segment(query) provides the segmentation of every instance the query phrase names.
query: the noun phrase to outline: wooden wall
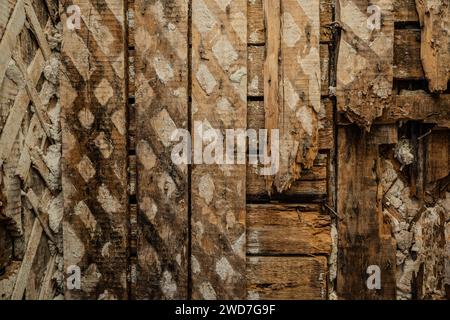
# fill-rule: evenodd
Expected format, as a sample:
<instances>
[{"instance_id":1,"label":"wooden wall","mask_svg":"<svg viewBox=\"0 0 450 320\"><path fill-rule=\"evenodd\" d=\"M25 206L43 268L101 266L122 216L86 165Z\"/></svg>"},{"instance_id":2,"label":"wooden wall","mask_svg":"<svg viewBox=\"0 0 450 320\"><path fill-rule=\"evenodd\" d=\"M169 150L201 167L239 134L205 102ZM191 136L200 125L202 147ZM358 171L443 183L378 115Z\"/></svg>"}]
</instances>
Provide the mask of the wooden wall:
<instances>
[{"instance_id":1,"label":"wooden wall","mask_svg":"<svg viewBox=\"0 0 450 320\"><path fill-rule=\"evenodd\" d=\"M132 0L0 0L0 299L445 299L450 295L449 222L450 110L448 81L450 76L448 2L440 1L384 0L230 0L154 1ZM170 137L176 128L193 132L197 124L206 129L279 129L280 169L272 176L262 176L258 165L175 164L170 157L175 143ZM367 287L367 267L375 265L381 269L381 288L372 290ZM370 4L382 9L380 29L370 30L367 25ZM69 267L81 268L81 289L68 289ZM80 7L80 29L70 30L67 24L73 17L70 6ZM208 145L193 136L193 144Z\"/></svg>"}]
</instances>

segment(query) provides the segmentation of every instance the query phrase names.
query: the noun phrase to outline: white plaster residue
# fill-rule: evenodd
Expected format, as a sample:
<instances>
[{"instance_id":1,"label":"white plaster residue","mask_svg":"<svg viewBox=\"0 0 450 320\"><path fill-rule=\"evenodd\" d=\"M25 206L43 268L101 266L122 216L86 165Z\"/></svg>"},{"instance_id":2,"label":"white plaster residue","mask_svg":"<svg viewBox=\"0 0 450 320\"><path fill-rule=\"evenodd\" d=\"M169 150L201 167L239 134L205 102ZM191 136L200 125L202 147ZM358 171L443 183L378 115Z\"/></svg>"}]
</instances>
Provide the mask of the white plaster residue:
<instances>
[{"instance_id":1,"label":"white plaster residue","mask_svg":"<svg viewBox=\"0 0 450 320\"><path fill-rule=\"evenodd\" d=\"M206 5L202 0L197 0L192 2L192 7L193 19L192 19L198 31L204 35L212 30L216 22L216 18L212 14Z\"/></svg>"},{"instance_id":2,"label":"white plaster residue","mask_svg":"<svg viewBox=\"0 0 450 320\"><path fill-rule=\"evenodd\" d=\"M300 99L299 98L298 94L293 87L291 82L287 79L285 79L284 82L284 91L285 99L289 108L293 111L295 112L297 108L297 105Z\"/></svg>"},{"instance_id":3,"label":"white plaster residue","mask_svg":"<svg viewBox=\"0 0 450 320\"><path fill-rule=\"evenodd\" d=\"M218 261L216 263L216 267L215 269L217 274L218 274L222 281L231 281L232 278L234 273L234 270L228 260L224 257L223 257Z\"/></svg>"},{"instance_id":4,"label":"white plaster residue","mask_svg":"<svg viewBox=\"0 0 450 320\"><path fill-rule=\"evenodd\" d=\"M210 95L213 91L217 84L217 83L214 77L211 73L206 65L202 63L200 65L196 74L196 78L201 87L206 93L208 95Z\"/></svg>"},{"instance_id":5,"label":"white plaster residue","mask_svg":"<svg viewBox=\"0 0 450 320\"><path fill-rule=\"evenodd\" d=\"M300 120L302 127L309 136L313 136L313 113L310 107L304 105L302 106L301 106L296 114L298 119Z\"/></svg>"},{"instance_id":6,"label":"white plaster residue","mask_svg":"<svg viewBox=\"0 0 450 320\"><path fill-rule=\"evenodd\" d=\"M155 155L152 149L148 143L148 142L144 140L140 140L137 145L136 150L137 155L139 162L143 165L146 170L151 170L155 165L157 160Z\"/></svg>"},{"instance_id":7,"label":"white plaster residue","mask_svg":"<svg viewBox=\"0 0 450 320\"><path fill-rule=\"evenodd\" d=\"M160 284L162 291L167 298L172 299L173 299L177 291L177 287L172 275L169 271L164 271L163 274Z\"/></svg>"},{"instance_id":8,"label":"white plaster residue","mask_svg":"<svg viewBox=\"0 0 450 320\"><path fill-rule=\"evenodd\" d=\"M217 298L216 293L212 286L209 282L204 282L200 285L199 290L201 294L205 300L216 300Z\"/></svg>"},{"instance_id":9,"label":"white plaster residue","mask_svg":"<svg viewBox=\"0 0 450 320\"><path fill-rule=\"evenodd\" d=\"M245 15L241 12L237 12L231 16L231 25L238 36L242 43L246 44L247 42L247 20Z\"/></svg>"},{"instance_id":10,"label":"white plaster residue","mask_svg":"<svg viewBox=\"0 0 450 320\"><path fill-rule=\"evenodd\" d=\"M147 218L152 223L158 211L157 205L153 199L153 198L145 196L142 201L140 208L144 213Z\"/></svg>"},{"instance_id":11,"label":"white plaster residue","mask_svg":"<svg viewBox=\"0 0 450 320\"><path fill-rule=\"evenodd\" d=\"M317 114L320 110L320 53L316 47L312 47L309 52L306 56L298 56L298 61L304 73L308 75L309 81L309 102L314 109Z\"/></svg>"},{"instance_id":12,"label":"white plaster residue","mask_svg":"<svg viewBox=\"0 0 450 320\"><path fill-rule=\"evenodd\" d=\"M215 188L214 182L210 175L208 173L200 178L200 180L198 186L199 194L205 201L208 206L211 202L214 196Z\"/></svg>"},{"instance_id":13,"label":"white plaster residue","mask_svg":"<svg viewBox=\"0 0 450 320\"><path fill-rule=\"evenodd\" d=\"M195 274L197 274L201 272L201 268L199 263L196 257L192 255L191 258L191 264L192 272Z\"/></svg>"},{"instance_id":14,"label":"white plaster residue","mask_svg":"<svg viewBox=\"0 0 450 320\"><path fill-rule=\"evenodd\" d=\"M175 123L165 108L156 115L150 120L152 126L156 132L162 143L166 148L172 144L171 137L173 133L178 129Z\"/></svg>"},{"instance_id":15,"label":"white plaster residue","mask_svg":"<svg viewBox=\"0 0 450 320\"><path fill-rule=\"evenodd\" d=\"M102 184L99 188L98 190L97 199L99 202L101 206L106 212L111 214L113 213L117 213L121 211L121 206L119 202L110 192L106 186L106 185Z\"/></svg>"},{"instance_id":16,"label":"white plaster residue","mask_svg":"<svg viewBox=\"0 0 450 320\"><path fill-rule=\"evenodd\" d=\"M285 43L288 47L294 47L301 37L301 33L299 28L291 14L287 12L285 12L282 17L283 21L283 25L282 38Z\"/></svg>"},{"instance_id":17,"label":"white plaster residue","mask_svg":"<svg viewBox=\"0 0 450 320\"><path fill-rule=\"evenodd\" d=\"M224 70L228 71L231 65L237 60L239 56L233 46L229 41L226 36L221 36L216 42L212 48L212 51L217 60L219 64Z\"/></svg>"},{"instance_id":18,"label":"white plaster residue","mask_svg":"<svg viewBox=\"0 0 450 320\"><path fill-rule=\"evenodd\" d=\"M173 78L174 74L173 68L165 58L159 55L155 57L154 56L153 65L153 66L155 70L158 77L163 84L165 84Z\"/></svg>"}]
</instances>

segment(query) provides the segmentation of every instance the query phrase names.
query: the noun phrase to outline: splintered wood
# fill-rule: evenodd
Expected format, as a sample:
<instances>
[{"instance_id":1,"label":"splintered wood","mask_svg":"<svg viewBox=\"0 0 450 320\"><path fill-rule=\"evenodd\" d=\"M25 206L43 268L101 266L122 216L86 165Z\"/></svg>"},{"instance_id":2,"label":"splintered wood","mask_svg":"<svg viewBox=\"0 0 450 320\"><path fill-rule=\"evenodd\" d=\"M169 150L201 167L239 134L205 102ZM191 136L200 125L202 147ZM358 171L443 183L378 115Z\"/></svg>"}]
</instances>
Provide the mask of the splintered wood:
<instances>
[{"instance_id":1,"label":"splintered wood","mask_svg":"<svg viewBox=\"0 0 450 320\"><path fill-rule=\"evenodd\" d=\"M122 299L127 298L127 267L128 245L126 175L126 141L124 31L124 4L122 0L112 0L102 3L86 0L63 1L62 6L65 13L69 5L76 5L80 7L81 20L79 29L69 30L67 22L68 16L64 13L62 20L64 27L64 39L62 51L62 60L65 68L61 78L61 117L63 136L63 157L62 161L64 197L64 261L66 268L77 265L81 271L81 290L66 290L65 295L66 299Z\"/></svg>"},{"instance_id":2,"label":"splintered wood","mask_svg":"<svg viewBox=\"0 0 450 320\"><path fill-rule=\"evenodd\" d=\"M176 133L176 129L188 129L188 9L187 2L183 0L168 2L152 2L137 0L135 4L136 82L136 131L137 173L138 225L136 287L133 298L170 299L187 299L188 265L188 177L187 164L175 164L170 157L175 142L170 139Z\"/></svg>"},{"instance_id":3,"label":"splintered wood","mask_svg":"<svg viewBox=\"0 0 450 320\"><path fill-rule=\"evenodd\" d=\"M270 194L273 185L278 193L282 193L290 188L294 181L300 178L302 169L310 169L317 155L319 135L318 130L318 114L320 110L321 77L320 72L320 50L319 46L320 32L319 1L264 0L264 12L266 31L266 51L264 65L264 86L265 128L269 130L268 149L269 153L279 152L279 167L275 175L267 177L267 187ZM279 130L279 150L272 150L271 130Z\"/></svg>"},{"instance_id":4,"label":"splintered wood","mask_svg":"<svg viewBox=\"0 0 450 320\"><path fill-rule=\"evenodd\" d=\"M422 31L421 52L421 58L426 77L429 82L429 88L431 92L441 92L445 91L450 80L450 2L445 0L440 1L426 0L416 0L416 5Z\"/></svg>"},{"instance_id":5,"label":"splintered wood","mask_svg":"<svg viewBox=\"0 0 450 320\"><path fill-rule=\"evenodd\" d=\"M191 209L192 243L191 269L192 279L192 298L197 299L235 299L244 298L246 294L245 277L245 194L246 182L245 178L246 166L234 160L234 165L209 165L195 159L192 174L192 205ZM246 129L247 122L247 0L237 0L225 2L215 1L192 0L192 123L196 130L205 132L214 128L223 133L227 129ZM211 142L198 135L193 136L194 153L219 137L211 137ZM214 154L215 157L223 157L223 154Z\"/></svg>"},{"instance_id":6,"label":"splintered wood","mask_svg":"<svg viewBox=\"0 0 450 320\"><path fill-rule=\"evenodd\" d=\"M337 86L336 90L338 107L338 111L344 113L349 120L368 130L375 118L381 116L383 109L388 108L391 103L393 72L393 48L394 30L393 9L392 0L378 0L374 1L364 0L338 0L336 11L341 30L341 39L339 45L339 56L337 66Z\"/></svg>"}]
</instances>

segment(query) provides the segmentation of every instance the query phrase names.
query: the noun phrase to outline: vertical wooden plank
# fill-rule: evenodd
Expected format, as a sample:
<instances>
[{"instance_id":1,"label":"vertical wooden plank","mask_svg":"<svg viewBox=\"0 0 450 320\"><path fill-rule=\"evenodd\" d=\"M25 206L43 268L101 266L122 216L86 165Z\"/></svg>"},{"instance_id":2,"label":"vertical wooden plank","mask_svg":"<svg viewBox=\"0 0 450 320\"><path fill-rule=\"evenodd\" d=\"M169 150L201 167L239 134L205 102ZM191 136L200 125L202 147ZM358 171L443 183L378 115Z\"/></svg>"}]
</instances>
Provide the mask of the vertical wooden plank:
<instances>
[{"instance_id":1,"label":"vertical wooden plank","mask_svg":"<svg viewBox=\"0 0 450 320\"><path fill-rule=\"evenodd\" d=\"M62 55L64 70L60 88L62 128L63 135L62 178L64 197L64 218L63 222L64 242L64 259L65 267L76 265L81 269L81 290L66 290L65 295L66 299L122 299L127 298L128 223L127 214L126 169L125 87L124 36L124 0L91 1L87 0L66 0L61 3L63 12L62 19L64 29ZM66 23L68 5L78 5L81 10L81 29L69 30Z\"/></svg>"},{"instance_id":2,"label":"vertical wooden plank","mask_svg":"<svg viewBox=\"0 0 450 320\"><path fill-rule=\"evenodd\" d=\"M338 128L338 172L337 211L343 219L339 221L338 228L339 235L337 289L338 297L342 299L395 299L395 281L396 249L395 241L384 226L381 201L382 195L379 184L380 176L379 168L380 156L378 150L379 139L374 128L371 133L367 133L354 125ZM369 289L367 285L367 268L372 265L377 265L381 271L381 289Z\"/></svg>"},{"instance_id":3,"label":"vertical wooden plank","mask_svg":"<svg viewBox=\"0 0 450 320\"><path fill-rule=\"evenodd\" d=\"M186 164L176 165L171 158L172 149L178 141L171 141L171 137L177 129L188 129L188 3L182 0L170 1L155 1L135 0L136 90L136 133L138 218L136 287L132 296L137 299L187 299L188 263L188 173Z\"/></svg>"},{"instance_id":4,"label":"vertical wooden plank","mask_svg":"<svg viewBox=\"0 0 450 320\"><path fill-rule=\"evenodd\" d=\"M245 274L245 208L246 168L245 164L238 164L228 165L206 164L198 160L199 145L207 146L210 142L194 134L193 140L195 161L192 173L192 211L191 215L192 235L192 298L197 299L229 299L246 298ZM192 122L194 131L201 128L205 131L210 127L218 130L224 134L226 129L246 129L247 120L247 0L224 1L204 0L192 0Z\"/></svg>"},{"instance_id":5,"label":"vertical wooden plank","mask_svg":"<svg viewBox=\"0 0 450 320\"><path fill-rule=\"evenodd\" d=\"M416 6L422 30L421 37L421 58L426 78L429 82L429 88L431 92L441 92L445 91L450 80L450 4L448 0L440 0L436 1L428 0L416 0Z\"/></svg>"},{"instance_id":6,"label":"vertical wooden plank","mask_svg":"<svg viewBox=\"0 0 450 320\"><path fill-rule=\"evenodd\" d=\"M272 2L267 0L264 4L267 32L267 52L265 64L265 97L266 129L280 129L280 163L279 170L273 179L268 177L270 191L272 182L278 192L282 192L289 189L295 180L299 179L302 170L311 168L318 151L318 114L320 110L320 89L321 85L320 54L319 42L320 38L320 1L307 1L281 0L281 9L276 1Z\"/></svg>"},{"instance_id":7,"label":"vertical wooden plank","mask_svg":"<svg viewBox=\"0 0 450 320\"><path fill-rule=\"evenodd\" d=\"M393 44L394 34L393 7L392 0L339 0L337 4L336 15L341 24L342 29L339 47L339 57L337 65L337 93L338 111L344 113L349 120L368 130L373 120L381 115L383 110L391 104L392 96L393 66ZM375 16L379 13L379 17Z\"/></svg>"}]
</instances>

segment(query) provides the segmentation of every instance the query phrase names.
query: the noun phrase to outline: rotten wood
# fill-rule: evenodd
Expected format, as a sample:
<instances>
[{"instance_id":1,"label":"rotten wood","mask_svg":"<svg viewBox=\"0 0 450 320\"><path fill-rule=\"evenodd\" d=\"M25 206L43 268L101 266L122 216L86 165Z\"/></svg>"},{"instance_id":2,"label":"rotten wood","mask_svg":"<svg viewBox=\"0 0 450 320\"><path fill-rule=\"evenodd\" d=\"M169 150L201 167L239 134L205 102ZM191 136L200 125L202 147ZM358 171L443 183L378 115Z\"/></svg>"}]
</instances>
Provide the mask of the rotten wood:
<instances>
[{"instance_id":1,"label":"rotten wood","mask_svg":"<svg viewBox=\"0 0 450 320\"><path fill-rule=\"evenodd\" d=\"M311 168L318 151L318 116L321 106L320 100L321 88L320 52L319 41L320 35L319 2L285 0L279 1L270 1L266 0L264 9L266 19L267 37L266 42L267 48L264 73L265 113L265 127L271 136L272 129L279 130L279 150L271 150L271 139L268 139L268 153L279 152L280 160L278 171L274 176L267 176L267 188L270 194L273 185L278 193L289 190L294 181L300 177L302 170ZM309 37L301 36L307 32Z\"/></svg>"},{"instance_id":2,"label":"rotten wood","mask_svg":"<svg viewBox=\"0 0 450 320\"><path fill-rule=\"evenodd\" d=\"M381 115L383 110L391 105L393 74L393 53L394 25L392 0L379 0L375 1L363 0L338 0L336 14L342 30L339 48L339 56L337 66L337 101L338 111L345 114L347 118L365 129L369 130L373 120ZM372 9L371 14L366 13Z\"/></svg>"}]
</instances>

